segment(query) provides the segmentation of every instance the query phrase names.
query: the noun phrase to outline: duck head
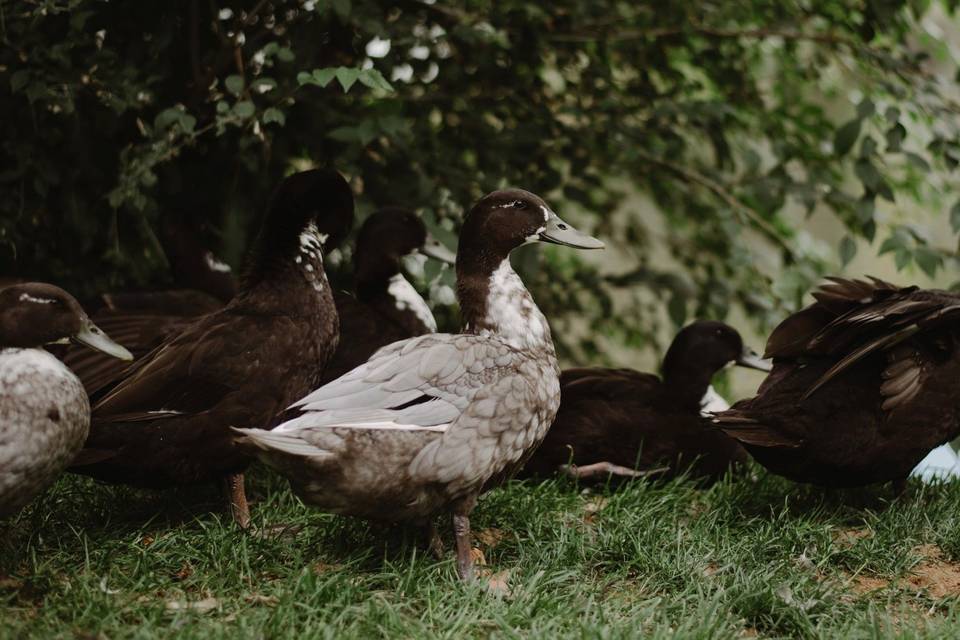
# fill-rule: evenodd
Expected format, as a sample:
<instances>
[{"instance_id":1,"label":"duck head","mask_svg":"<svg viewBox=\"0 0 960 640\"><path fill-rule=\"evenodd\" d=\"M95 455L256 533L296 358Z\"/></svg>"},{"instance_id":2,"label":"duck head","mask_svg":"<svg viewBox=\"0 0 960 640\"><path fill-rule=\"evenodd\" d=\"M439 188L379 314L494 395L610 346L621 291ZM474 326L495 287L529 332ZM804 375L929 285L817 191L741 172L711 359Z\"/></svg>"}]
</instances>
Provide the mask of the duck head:
<instances>
[{"instance_id":1,"label":"duck head","mask_svg":"<svg viewBox=\"0 0 960 640\"><path fill-rule=\"evenodd\" d=\"M458 269L462 262L476 261L495 269L514 249L527 244L545 242L581 249L601 249L605 247L601 241L580 232L560 218L539 196L521 189L507 189L490 193L478 201L467 215L461 230L458 251Z\"/></svg>"},{"instance_id":2,"label":"duck head","mask_svg":"<svg viewBox=\"0 0 960 640\"><path fill-rule=\"evenodd\" d=\"M689 391L689 395L699 400L705 392L713 375L731 363L743 367L769 372L772 367L770 362L761 358L754 350L744 344L739 333L727 324L717 321L697 321L683 328L675 337L664 358L663 365L664 383L679 390Z\"/></svg>"},{"instance_id":3,"label":"duck head","mask_svg":"<svg viewBox=\"0 0 960 640\"><path fill-rule=\"evenodd\" d=\"M36 348L51 344L73 341L122 360L130 361L134 358L129 351L112 340L92 322L73 296L58 287L49 284L33 282L13 285L0 290L0 347Z\"/></svg>"},{"instance_id":4,"label":"duck head","mask_svg":"<svg viewBox=\"0 0 960 640\"><path fill-rule=\"evenodd\" d=\"M456 255L430 235L421 219L412 211L397 207L387 207L379 210L370 216L361 227L357 240L354 261L358 287L386 282L389 278L401 272L401 261L403 257L420 254L451 265L455 263Z\"/></svg>"},{"instance_id":5,"label":"duck head","mask_svg":"<svg viewBox=\"0 0 960 640\"><path fill-rule=\"evenodd\" d=\"M274 267L290 263L303 251L311 252L317 249L329 250L338 246L349 232L352 225L354 210L353 194L347 181L333 169L317 169L293 174L284 179L274 194L255 243L247 278L256 280Z\"/></svg>"},{"instance_id":6,"label":"duck head","mask_svg":"<svg viewBox=\"0 0 960 640\"><path fill-rule=\"evenodd\" d=\"M236 294L236 279L229 265L218 259L211 249L214 238L209 227L197 217L174 213L165 215L159 227L159 237L171 269L174 280L179 286L209 293L223 302L227 302Z\"/></svg>"}]
</instances>

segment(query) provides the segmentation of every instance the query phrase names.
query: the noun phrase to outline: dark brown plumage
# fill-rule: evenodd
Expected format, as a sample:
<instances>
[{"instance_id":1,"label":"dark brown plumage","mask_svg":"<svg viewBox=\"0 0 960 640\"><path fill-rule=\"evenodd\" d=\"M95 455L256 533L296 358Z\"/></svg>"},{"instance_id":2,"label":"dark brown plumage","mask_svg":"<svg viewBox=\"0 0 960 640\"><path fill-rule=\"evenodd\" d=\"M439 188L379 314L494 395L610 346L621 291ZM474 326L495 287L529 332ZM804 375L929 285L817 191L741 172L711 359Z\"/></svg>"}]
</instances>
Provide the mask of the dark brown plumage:
<instances>
[{"instance_id":1,"label":"dark brown plumage","mask_svg":"<svg viewBox=\"0 0 960 640\"><path fill-rule=\"evenodd\" d=\"M160 225L159 236L177 289L110 292L102 295L93 307L92 318L139 359L181 331L196 318L218 310L236 294L237 280L230 268L215 257L204 241L205 229L185 216L167 215ZM73 346L65 352L62 359L78 377L95 402L117 381L122 379L126 365L99 353Z\"/></svg>"},{"instance_id":2,"label":"dark brown plumage","mask_svg":"<svg viewBox=\"0 0 960 640\"><path fill-rule=\"evenodd\" d=\"M863 281L834 278L814 294L816 303L786 319L769 337L767 355L774 358L774 368L753 399L742 401L716 418L721 429L741 442L758 461L773 472L797 481L835 487L860 486L878 482L903 480L929 451L960 434L960 399L954 387L960 373L958 321L960 317L960 296L951 292L896 286L880 280Z\"/></svg>"},{"instance_id":3,"label":"dark brown plumage","mask_svg":"<svg viewBox=\"0 0 960 640\"><path fill-rule=\"evenodd\" d=\"M561 376L561 407L544 442L524 467L520 477L547 476L570 464L568 471L580 478L607 479L610 475L631 477L633 470L656 470L659 477L669 477L688 470L692 476L713 480L746 459L746 454L736 441L717 431L701 413L701 402L715 373L732 361L754 367L761 366L759 358L744 346L737 331L722 322L699 321L679 331L663 360L663 377L627 369L581 368L565 370Z\"/></svg>"},{"instance_id":4,"label":"dark brown plumage","mask_svg":"<svg viewBox=\"0 0 960 640\"><path fill-rule=\"evenodd\" d=\"M324 373L323 382L332 380L362 364L379 348L396 341L437 331L437 325L427 304L403 277L401 259L416 252L452 265L456 256L431 237L421 219L408 209L389 207L378 211L365 220L358 235L354 255L355 295L336 291L334 297L341 323L341 344Z\"/></svg>"},{"instance_id":5,"label":"dark brown plumage","mask_svg":"<svg viewBox=\"0 0 960 640\"><path fill-rule=\"evenodd\" d=\"M292 175L283 182L274 197L251 256L238 293L224 309L199 318L135 364L93 408L90 438L71 470L107 481L155 488L212 481L242 472L250 460L233 446L229 427L270 425L276 415L318 383L324 366L337 346L338 324L330 288L323 270L321 243L341 237L352 221L353 201L348 184L334 171L311 171Z\"/></svg>"}]
</instances>

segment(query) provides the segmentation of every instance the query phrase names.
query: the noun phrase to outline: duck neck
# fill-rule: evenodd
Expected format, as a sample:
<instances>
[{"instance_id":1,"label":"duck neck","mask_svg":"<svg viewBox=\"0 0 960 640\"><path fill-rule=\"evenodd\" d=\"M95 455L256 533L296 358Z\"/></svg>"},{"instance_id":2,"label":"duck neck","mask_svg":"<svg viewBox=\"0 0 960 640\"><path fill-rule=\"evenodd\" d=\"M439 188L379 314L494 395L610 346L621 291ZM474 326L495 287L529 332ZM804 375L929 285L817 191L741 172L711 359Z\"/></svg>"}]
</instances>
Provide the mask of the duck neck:
<instances>
[{"instance_id":1,"label":"duck neck","mask_svg":"<svg viewBox=\"0 0 960 640\"><path fill-rule=\"evenodd\" d=\"M478 268L472 269L462 266L463 261L458 261L458 294L465 333L496 336L520 350L543 351L555 356L551 332L546 319L534 302L532 297L512 267L508 255L495 265L481 262Z\"/></svg>"},{"instance_id":2,"label":"duck neck","mask_svg":"<svg viewBox=\"0 0 960 640\"><path fill-rule=\"evenodd\" d=\"M241 297L247 299L256 298L282 305L289 299L294 301L297 297L288 295L261 297L252 296L253 292L265 289L274 290L281 286L285 287L294 286L314 291L324 298L332 296L323 265L322 245L324 238L314 223L310 223L300 234L298 243L294 249L280 254L265 253L258 250L255 254L250 268L245 276ZM307 314L315 313L315 309L306 309L302 311Z\"/></svg>"},{"instance_id":3,"label":"duck neck","mask_svg":"<svg viewBox=\"0 0 960 640\"><path fill-rule=\"evenodd\" d=\"M701 400L706 393L715 372L696 360L679 360L672 358L669 350L663 364L663 382L668 395L681 405L699 408Z\"/></svg>"}]
</instances>

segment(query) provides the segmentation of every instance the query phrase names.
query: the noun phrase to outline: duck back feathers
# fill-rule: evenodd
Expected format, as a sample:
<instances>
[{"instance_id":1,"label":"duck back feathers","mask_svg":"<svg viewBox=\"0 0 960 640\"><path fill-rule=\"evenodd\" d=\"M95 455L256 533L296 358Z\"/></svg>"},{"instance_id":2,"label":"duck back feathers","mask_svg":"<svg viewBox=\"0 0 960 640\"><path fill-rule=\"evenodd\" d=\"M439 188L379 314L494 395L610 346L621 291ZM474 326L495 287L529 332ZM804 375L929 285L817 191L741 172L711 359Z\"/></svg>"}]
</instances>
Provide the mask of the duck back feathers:
<instances>
[{"instance_id":1,"label":"duck back feathers","mask_svg":"<svg viewBox=\"0 0 960 640\"><path fill-rule=\"evenodd\" d=\"M960 317L960 297L950 292L897 286L875 279L868 281L833 279L815 294L816 303L784 321L772 334L766 352L774 357L775 367L754 398L735 404L731 410L718 415L717 422L724 431L741 441L764 466L791 479L832 486L855 486L905 478L926 453L960 433L960 405L952 386L960 370L957 321Z\"/></svg>"}]
</instances>

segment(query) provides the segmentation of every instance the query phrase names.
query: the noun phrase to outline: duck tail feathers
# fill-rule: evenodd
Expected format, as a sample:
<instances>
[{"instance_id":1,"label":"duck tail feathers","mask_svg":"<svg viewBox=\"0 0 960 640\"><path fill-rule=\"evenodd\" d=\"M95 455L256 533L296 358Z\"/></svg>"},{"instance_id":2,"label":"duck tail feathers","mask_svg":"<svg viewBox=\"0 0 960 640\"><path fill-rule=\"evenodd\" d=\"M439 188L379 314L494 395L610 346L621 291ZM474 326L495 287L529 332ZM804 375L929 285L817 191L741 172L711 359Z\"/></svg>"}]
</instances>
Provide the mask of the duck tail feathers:
<instances>
[{"instance_id":1,"label":"duck tail feathers","mask_svg":"<svg viewBox=\"0 0 960 640\"><path fill-rule=\"evenodd\" d=\"M279 452L303 458L324 459L334 457L331 452L313 445L298 436L259 429L232 428L234 432L238 434L237 441L241 446L248 445L268 453L274 453Z\"/></svg>"}]
</instances>

